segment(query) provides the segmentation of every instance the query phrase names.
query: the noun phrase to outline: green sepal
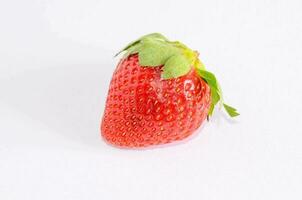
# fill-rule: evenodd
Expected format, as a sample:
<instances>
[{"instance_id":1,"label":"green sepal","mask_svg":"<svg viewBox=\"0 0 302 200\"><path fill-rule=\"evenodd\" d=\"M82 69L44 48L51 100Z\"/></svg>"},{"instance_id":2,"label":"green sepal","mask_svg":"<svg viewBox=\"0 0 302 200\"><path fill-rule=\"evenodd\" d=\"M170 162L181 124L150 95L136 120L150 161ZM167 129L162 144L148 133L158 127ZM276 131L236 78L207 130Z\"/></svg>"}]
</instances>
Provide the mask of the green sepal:
<instances>
[{"instance_id":1,"label":"green sepal","mask_svg":"<svg viewBox=\"0 0 302 200\"><path fill-rule=\"evenodd\" d=\"M211 92L211 103L208 114L210 117L213 113L214 107L219 103L223 105L224 108L229 115L229 116L234 117L238 116L239 114L236 109L228 105L223 102L222 93L220 86L214 74L208 71L200 69L196 69L199 75L206 81L210 88Z\"/></svg>"},{"instance_id":2,"label":"green sepal","mask_svg":"<svg viewBox=\"0 0 302 200\"><path fill-rule=\"evenodd\" d=\"M137 45L139 42L140 44L140 41L146 38L151 38L163 41L168 41L167 38L162 35L163 34L157 33L153 33L145 35L138 39L130 43L116 54L115 57L119 55L121 53L127 50L131 47Z\"/></svg>"},{"instance_id":3,"label":"green sepal","mask_svg":"<svg viewBox=\"0 0 302 200\"><path fill-rule=\"evenodd\" d=\"M124 57L128 57L129 55L138 53L139 52L142 45L139 43L137 44L132 46L128 48L124 55Z\"/></svg>"},{"instance_id":4,"label":"green sepal","mask_svg":"<svg viewBox=\"0 0 302 200\"><path fill-rule=\"evenodd\" d=\"M178 55L182 52L177 48L172 45L169 44L169 43L158 40L155 40L151 38L144 38L141 42L141 46L139 50L139 62L141 66L148 66L152 67L157 66L164 65L169 58L174 55Z\"/></svg>"},{"instance_id":5,"label":"green sepal","mask_svg":"<svg viewBox=\"0 0 302 200\"><path fill-rule=\"evenodd\" d=\"M129 55L138 53L139 59L139 64L144 67L154 67L163 66L163 70L162 77L164 79L176 78L184 75L188 73L194 64L196 60L196 55L193 51L188 48L183 44L177 41L173 42L170 41L162 35L158 33L153 33L144 36L134 41L129 44L118 53L125 52L123 57L128 57Z\"/></svg>"},{"instance_id":6,"label":"green sepal","mask_svg":"<svg viewBox=\"0 0 302 200\"><path fill-rule=\"evenodd\" d=\"M218 90L216 90L212 87L210 85L211 93L211 103L210 108L208 114L210 116L212 116L214 109L217 103L219 103L221 97L220 96L217 91Z\"/></svg>"},{"instance_id":7,"label":"green sepal","mask_svg":"<svg viewBox=\"0 0 302 200\"><path fill-rule=\"evenodd\" d=\"M181 55L176 54L176 55L171 56L166 62L163 68L163 73L162 71L161 77L164 79L169 79L175 77L179 77L184 75L188 73L191 69L190 63L186 58L185 56L180 54Z\"/></svg>"},{"instance_id":8,"label":"green sepal","mask_svg":"<svg viewBox=\"0 0 302 200\"><path fill-rule=\"evenodd\" d=\"M214 90L220 94L220 93L217 80L214 74L208 71L200 69L197 69L199 75L207 82L210 87L214 89Z\"/></svg>"},{"instance_id":9,"label":"green sepal","mask_svg":"<svg viewBox=\"0 0 302 200\"><path fill-rule=\"evenodd\" d=\"M232 107L226 104L223 104L224 107L227 112L231 117L235 117L239 115L240 115L235 108Z\"/></svg>"}]
</instances>

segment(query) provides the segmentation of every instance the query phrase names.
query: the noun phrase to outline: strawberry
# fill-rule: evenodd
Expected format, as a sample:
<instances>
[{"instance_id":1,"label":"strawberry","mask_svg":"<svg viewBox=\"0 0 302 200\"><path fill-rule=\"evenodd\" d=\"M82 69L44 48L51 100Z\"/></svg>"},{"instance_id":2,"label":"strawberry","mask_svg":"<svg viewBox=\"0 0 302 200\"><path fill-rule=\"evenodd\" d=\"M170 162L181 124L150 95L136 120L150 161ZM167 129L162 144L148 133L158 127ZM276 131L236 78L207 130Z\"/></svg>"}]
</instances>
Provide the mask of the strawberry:
<instances>
[{"instance_id":1,"label":"strawberry","mask_svg":"<svg viewBox=\"0 0 302 200\"><path fill-rule=\"evenodd\" d=\"M207 71L201 62L198 58L198 53L190 49L178 41L174 42L170 41L162 35L158 33L153 33L142 37L126 46L120 53L125 52L124 56L119 63L114 73L111 81L101 126L102 136L107 142L116 146L132 148L163 144L181 140L191 135L204 122L207 117L212 115L213 109L218 102L223 105L228 114L232 117L239 115L235 109L223 103L221 95L221 90L216 78L211 72Z\"/></svg>"}]
</instances>

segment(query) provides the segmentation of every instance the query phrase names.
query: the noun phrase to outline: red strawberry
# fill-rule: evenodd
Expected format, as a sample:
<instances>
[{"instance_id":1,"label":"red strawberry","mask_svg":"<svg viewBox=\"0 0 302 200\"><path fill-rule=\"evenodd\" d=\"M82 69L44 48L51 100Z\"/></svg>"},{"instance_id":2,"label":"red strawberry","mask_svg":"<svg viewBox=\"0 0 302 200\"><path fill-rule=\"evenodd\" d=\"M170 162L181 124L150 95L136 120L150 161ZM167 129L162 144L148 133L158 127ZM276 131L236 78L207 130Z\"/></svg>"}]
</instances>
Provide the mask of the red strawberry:
<instances>
[{"instance_id":1,"label":"red strawberry","mask_svg":"<svg viewBox=\"0 0 302 200\"><path fill-rule=\"evenodd\" d=\"M168 40L160 34L154 33L145 36L131 43L121 51L126 51L125 57L121 60L114 73L111 82L101 127L101 131L103 136L107 142L117 146L126 147L146 147L152 145L164 144L184 139L192 134L203 122L208 115L211 115L214 107L221 99L221 92L217 81L214 75L206 70L199 60L197 53L188 48L180 42L172 42ZM227 105L223 104L226 110L232 117L238 115L235 109Z\"/></svg>"}]
</instances>

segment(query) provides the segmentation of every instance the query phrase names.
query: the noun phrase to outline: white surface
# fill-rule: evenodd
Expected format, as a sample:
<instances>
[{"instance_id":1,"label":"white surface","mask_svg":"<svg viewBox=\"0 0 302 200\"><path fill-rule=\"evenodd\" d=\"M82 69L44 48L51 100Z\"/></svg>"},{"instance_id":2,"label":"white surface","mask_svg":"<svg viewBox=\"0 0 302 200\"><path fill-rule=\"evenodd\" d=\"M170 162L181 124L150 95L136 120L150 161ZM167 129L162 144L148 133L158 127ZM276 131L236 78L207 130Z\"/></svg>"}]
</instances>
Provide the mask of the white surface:
<instances>
[{"instance_id":1,"label":"white surface","mask_svg":"<svg viewBox=\"0 0 302 200\"><path fill-rule=\"evenodd\" d=\"M136 0L121 1L27 0L0 2L0 199L7 200L72 200L129 199L133 200L178 199L237 200L302 199L302 122L301 118L302 106L302 22L302 0L276 0L198 1L188 0L184 1ZM223 88L226 101L238 108L242 116L232 123L218 112L196 137L185 144L142 151L117 149L107 145L100 139L98 128L111 75L117 62L111 56L128 42L143 34L158 31L173 39L178 39L200 52L201 58L209 69L217 74Z\"/></svg>"}]
</instances>

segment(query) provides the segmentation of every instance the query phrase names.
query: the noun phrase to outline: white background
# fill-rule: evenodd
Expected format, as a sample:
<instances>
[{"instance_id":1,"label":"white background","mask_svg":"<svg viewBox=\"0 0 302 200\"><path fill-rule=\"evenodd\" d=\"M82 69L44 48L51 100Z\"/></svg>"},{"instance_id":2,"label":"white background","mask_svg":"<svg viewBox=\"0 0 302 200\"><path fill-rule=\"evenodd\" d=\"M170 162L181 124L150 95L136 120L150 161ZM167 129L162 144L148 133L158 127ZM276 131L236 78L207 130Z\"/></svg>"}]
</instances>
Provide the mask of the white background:
<instances>
[{"instance_id":1,"label":"white background","mask_svg":"<svg viewBox=\"0 0 302 200\"><path fill-rule=\"evenodd\" d=\"M302 0L243 0L225 1L221 0L195 1L132 0L122 1L112 0L108 1L88 0L83 1L67 0L1 0L0 5L0 200L80 200L113 200L117 199L146 200L162 199L219 200L223 199L234 200L302 199L302 80ZM147 150L122 150L106 145L99 136L99 123L103 110L110 78L117 62L112 56L128 42L149 32L160 32L171 39L180 40L192 48L198 50L201 58L210 71L215 72L221 83L226 101L239 109L241 116L235 121L228 120L220 111L190 140L182 144Z\"/></svg>"}]
</instances>

